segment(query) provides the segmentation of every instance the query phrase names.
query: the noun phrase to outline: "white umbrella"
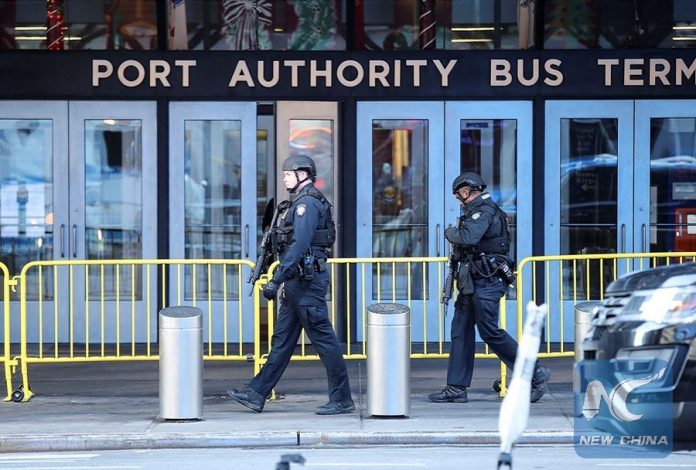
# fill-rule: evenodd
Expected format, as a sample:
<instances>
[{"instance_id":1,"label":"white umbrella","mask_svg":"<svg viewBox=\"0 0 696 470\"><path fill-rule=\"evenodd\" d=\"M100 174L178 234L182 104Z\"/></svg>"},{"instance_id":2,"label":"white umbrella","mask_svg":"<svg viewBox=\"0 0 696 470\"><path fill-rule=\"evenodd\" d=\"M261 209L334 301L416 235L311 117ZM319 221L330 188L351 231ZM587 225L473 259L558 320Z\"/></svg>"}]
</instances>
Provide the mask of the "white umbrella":
<instances>
[{"instance_id":1,"label":"white umbrella","mask_svg":"<svg viewBox=\"0 0 696 470\"><path fill-rule=\"evenodd\" d=\"M519 344L512 377L508 391L501 405L498 424L501 443L497 469L512 469L512 448L514 443L524 430L528 421L530 402L531 381L534 374L540 342L540 338L547 312L547 304L537 305L531 301L527 305L527 315L523 332L522 338Z\"/></svg>"}]
</instances>

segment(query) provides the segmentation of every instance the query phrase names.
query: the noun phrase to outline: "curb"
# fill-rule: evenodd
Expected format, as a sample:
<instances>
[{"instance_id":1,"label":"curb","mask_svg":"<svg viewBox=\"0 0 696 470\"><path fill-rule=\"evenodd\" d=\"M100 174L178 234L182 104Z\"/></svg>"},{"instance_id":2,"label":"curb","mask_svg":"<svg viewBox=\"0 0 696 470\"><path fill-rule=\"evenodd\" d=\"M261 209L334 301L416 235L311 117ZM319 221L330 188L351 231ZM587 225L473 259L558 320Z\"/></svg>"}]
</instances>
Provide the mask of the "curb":
<instances>
[{"instance_id":1,"label":"curb","mask_svg":"<svg viewBox=\"0 0 696 470\"><path fill-rule=\"evenodd\" d=\"M500 445L499 433L489 431L487 432L350 432L306 432L298 433L300 441L299 445L313 446L318 445L449 445ZM556 432L535 432L525 433L517 440L515 444L547 444L564 445L573 443L573 433L568 431L560 431Z\"/></svg>"},{"instance_id":2,"label":"curb","mask_svg":"<svg viewBox=\"0 0 696 470\"><path fill-rule=\"evenodd\" d=\"M292 432L234 433L220 434L213 433L159 434L68 434L49 437L45 436L27 435L0 436L0 452L88 451L103 450L136 449L213 448L271 447L352 446L407 445L499 445L498 432L301 432ZM569 445L573 443L573 433L568 431L536 432L525 433L517 440L517 444Z\"/></svg>"}]
</instances>

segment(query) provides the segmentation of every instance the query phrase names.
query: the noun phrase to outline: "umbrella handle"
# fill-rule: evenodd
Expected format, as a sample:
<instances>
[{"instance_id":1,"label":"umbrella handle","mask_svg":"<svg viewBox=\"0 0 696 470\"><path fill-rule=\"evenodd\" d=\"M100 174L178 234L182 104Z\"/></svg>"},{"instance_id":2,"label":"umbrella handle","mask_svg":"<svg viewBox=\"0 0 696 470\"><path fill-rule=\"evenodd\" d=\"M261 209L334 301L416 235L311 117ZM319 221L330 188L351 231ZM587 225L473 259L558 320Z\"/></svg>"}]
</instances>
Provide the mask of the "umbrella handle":
<instances>
[{"instance_id":1,"label":"umbrella handle","mask_svg":"<svg viewBox=\"0 0 696 470\"><path fill-rule=\"evenodd\" d=\"M508 453L501 452L499 455L497 469L500 470L511 470L512 468L512 454Z\"/></svg>"}]
</instances>

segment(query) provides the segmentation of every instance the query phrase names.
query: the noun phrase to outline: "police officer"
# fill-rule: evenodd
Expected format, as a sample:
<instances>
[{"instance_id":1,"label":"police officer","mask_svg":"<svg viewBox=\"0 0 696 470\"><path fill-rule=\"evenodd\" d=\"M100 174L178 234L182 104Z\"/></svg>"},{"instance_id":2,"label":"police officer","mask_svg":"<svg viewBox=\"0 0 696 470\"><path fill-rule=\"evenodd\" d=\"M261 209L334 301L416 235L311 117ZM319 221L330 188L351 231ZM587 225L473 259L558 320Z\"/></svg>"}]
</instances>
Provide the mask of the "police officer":
<instances>
[{"instance_id":1,"label":"police officer","mask_svg":"<svg viewBox=\"0 0 696 470\"><path fill-rule=\"evenodd\" d=\"M474 326L477 326L481 337L510 370L514 365L518 344L509 334L498 326L500 298L506 293L509 284L514 281L510 267L512 263L508 256L510 238L507 216L492 200L480 175L473 172L464 172L453 181L452 192L464 209L457 226L446 229L445 236L454 248L455 259L459 262L457 277L459 292L455 305L455 312L451 327L451 350L448 364L447 385L442 391L428 395L430 401L438 403L453 402L468 403L466 388L470 386L473 372L475 348L475 337ZM531 402L537 402L547 390L547 382L550 375L550 370L537 364L532 381Z\"/></svg>"},{"instance_id":2,"label":"police officer","mask_svg":"<svg viewBox=\"0 0 696 470\"><path fill-rule=\"evenodd\" d=\"M335 228L330 204L325 197L313 184L317 176L315 162L307 156L297 155L286 159L282 166L284 183L290 194L290 200L279 205L280 212L276 226L271 228L271 235L280 263L271 280L264 286L262 294L268 300L275 299L282 284L283 289L270 352L267 360L258 375L253 378L246 390L240 391L233 389L228 391L231 398L256 412L263 411L265 401L287 367L303 327L315 347L327 372L329 388L329 402L316 408L315 412L320 415L332 415L352 412L356 409L351 395L347 370L339 343L329 319L325 298L330 278L326 265L326 259L335 240Z\"/></svg>"}]
</instances>

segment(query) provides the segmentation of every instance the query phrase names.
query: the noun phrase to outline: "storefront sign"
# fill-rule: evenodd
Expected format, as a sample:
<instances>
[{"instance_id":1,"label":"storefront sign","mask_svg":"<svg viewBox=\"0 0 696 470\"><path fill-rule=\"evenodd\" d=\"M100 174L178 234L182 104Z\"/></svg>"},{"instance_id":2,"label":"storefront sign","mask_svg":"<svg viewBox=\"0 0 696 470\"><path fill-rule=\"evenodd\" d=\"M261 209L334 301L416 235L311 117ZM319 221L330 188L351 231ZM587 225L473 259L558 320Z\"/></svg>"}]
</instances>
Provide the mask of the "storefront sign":
<instances>
[{"instance_id":1,"label":"storefront sign","mask_svg":"<svg viewBox=\"0 0 696 470\"><path fill-rule=\"evenodd\" d=\"M105 51L9 53L0 55L0 92L4 98L27 96L44 98L54 96L112 98L116 97L139 98L144 97L238 99L341 99L347 97L362 99L398 98L461 99L497 97L538 97L677 96L692 97L696 92L696 50L654 50L647 51L621 50L545 51L492 51L320 52L274 51L246 52L181 52Z\"/></svg>"},{"instance_id":2,"label":"storefront sign","mask_svg":"<svg viewBox=\"0 0 696 470\"><path fill-rule=\"evenodd\" d=\"M367 81L370 87L402 87L402 74L411 74L410 84L414 87L421 87L421 72L423 68L432 67L440 74L440 86L445 87L449 86L449 76L458 60L453 59L444 64L439 60L402 60L391 61L379 60L368 60L366 68L361 62L354 60L346 60L337 63L331 60L288 60L256 61L238 60L234 66L227 86L233 88L241 84L251 88L257 87L272 88L278 85L282 76L292 88L305 87L331 87L335 84L348 88L353 88ZM134 87L145 84L152 88L160 86L170 87L169 76L173 67L165 60L150 60L145 64L133 59L117 64L116 77L123 86ZM115 67L111 60L95 58L92 62L92 86L99 87L102 81L113 76ZM189 79L190 69L197 66L197 60L174 60L174 67L181 67L181 87L189 87ZM307 83L300 84L299 76L301 70L309 70Z\"/></svg>"}]
</instances>

